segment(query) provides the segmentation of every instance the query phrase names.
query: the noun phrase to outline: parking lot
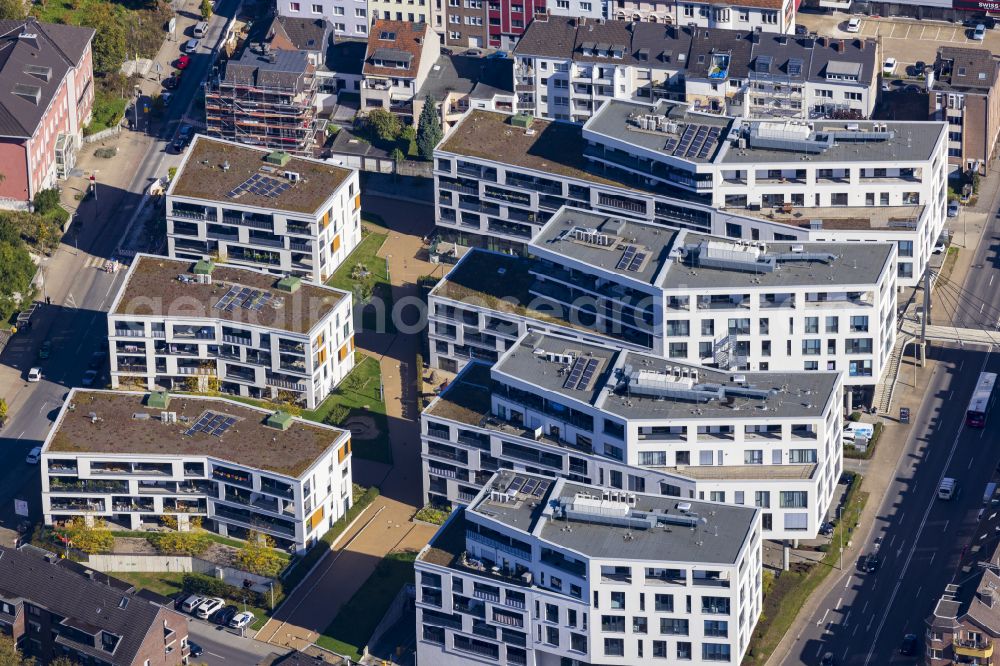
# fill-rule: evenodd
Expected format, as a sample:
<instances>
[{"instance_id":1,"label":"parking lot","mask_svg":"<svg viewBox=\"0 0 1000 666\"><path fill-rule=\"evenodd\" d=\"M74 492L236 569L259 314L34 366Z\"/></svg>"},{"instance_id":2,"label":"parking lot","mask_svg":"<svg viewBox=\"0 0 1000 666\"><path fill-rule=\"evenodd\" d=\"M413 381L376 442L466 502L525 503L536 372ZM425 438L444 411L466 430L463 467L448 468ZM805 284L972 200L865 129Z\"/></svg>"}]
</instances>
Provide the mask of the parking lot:
<instances>
[{"instance_id":1,"label":"parking lot","mask_svg":"<svg viewBox=\"0 0 1000 666\"><path fill-rule=\"evenodd\" d=\"M985 39L981 41L971 39L971 27L948 22L899 18L877 18L860 16L861 25L859 33L850 33L845 30L848 21L853 15L842 13L825 14L799 13L796 18L798 23L821 35L847 38L859 36L881 39L883 58L895 57L901 66L897 71L896 76L902 75L906 65L910 65L919 60L929 63L934 63L937 47L946 44L971 48L984 48L1000 53L1000 28L987 30Z\"/></svg>"}]
</instances>

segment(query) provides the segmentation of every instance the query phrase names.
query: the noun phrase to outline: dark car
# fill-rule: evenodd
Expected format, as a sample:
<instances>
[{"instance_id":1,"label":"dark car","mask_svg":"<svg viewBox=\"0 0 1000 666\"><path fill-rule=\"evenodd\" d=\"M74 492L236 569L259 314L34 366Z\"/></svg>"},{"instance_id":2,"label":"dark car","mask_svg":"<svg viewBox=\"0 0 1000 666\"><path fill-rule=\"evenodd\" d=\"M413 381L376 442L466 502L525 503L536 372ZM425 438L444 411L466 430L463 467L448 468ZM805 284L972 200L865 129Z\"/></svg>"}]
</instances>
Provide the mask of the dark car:
<instances>
[{"instance_id":1,"label":"dark car","mask_svg":"<svg viewBox=\"0 0 1000 666\"><path fill-rule=\"evenodd\" d=\"M180 72L177 72L176 74L167 78L163 80L162 85L165 89L170 90L176 89L180 82Z\"/></svg>"},{"instance_id":2,"label":"dark car","mask_svg":"<svg viewBox=\"0 0 1000 666\"><path fill-rule=\"evenodd\" d=\"M232 619L238 612L238 608L233 605L228 605L216 612L212 620L217 624L227 626Z\"/></svg>"},{"instance_id":3,"label":"dark car","mask_svg":"<svg viewBox=\"0 0 1000 666\"><path fill-rule=\"evenodd\" d=\"M186 124L182 125L177 135L172 144L175 151L179 153L183 151L191 141L193 134L193 127Z\"/></svg>"},{"instance_id":4,"label":"dark car","mask_svg":"<svg viewBox=\"0 0 1000 666\"><path fill-rule=\"evenodd\" d=\"M835 666L834 656L832 652L825 652L820 661L820 666Z\"/></svg>"},{"instance_id":5,"label":"dark car","mask_svg":"<svg viewBox=\"0 0 1000 666\"><path fill-rule=\"evenodd\" d=\"M190 656L196 658L202 655L204 651L202 647L193 641L189 639L188 644Z\"/></svg>"},{"instance_id":6,"label":"dark car","mask_svg":"<svg viewBox=\"0 0 1000 666\"><path fill-rule=\"evenodd\" d=\"M914 634L905 634L899 650L900 654L906 656L913 656L917 654L918 642L918 637Z\"/></svg>"},{"instance_id":7,"label":"dark car","mask_svg":"<svg viewBox=\"0 0 1000 666\"><path fill-rule=\"evenodd\" d=\"M795 28L795 34L798 35L803 36L808 34L808 29L805 25L797 24Z\"/></svg>"},{"instance_id":8,"label":"dark car","mask_svg":"<svg viewBox=\"0 0 1000 666\"><path fill-rule=\"evenodd\" d=\"M441 55L450 56L454 55L454 50L450 48L446 48L442 47L440 50Z\"/></svg>"},{"instance_id":9,"label":"dark car","mask_svg":"<svg viewBox=\"0 0 1000 666\"><path fill-rule=\"evenodd\" d=\"M831 535L834 530L834 523L827 521L822 524L819 529L819 534L826 536Z\"/></svg>"},{"instance_id":10,"label":"dark car","mask_svg":"<svg viewBox=\"0 0 1000 666\"><path fill-rule=\"evenodd\" d=\"M866 573L874 573L878 570L880 563L879 557L873 553L867 556L864 561L862 567Z\"/></svg>"}]
</instances>

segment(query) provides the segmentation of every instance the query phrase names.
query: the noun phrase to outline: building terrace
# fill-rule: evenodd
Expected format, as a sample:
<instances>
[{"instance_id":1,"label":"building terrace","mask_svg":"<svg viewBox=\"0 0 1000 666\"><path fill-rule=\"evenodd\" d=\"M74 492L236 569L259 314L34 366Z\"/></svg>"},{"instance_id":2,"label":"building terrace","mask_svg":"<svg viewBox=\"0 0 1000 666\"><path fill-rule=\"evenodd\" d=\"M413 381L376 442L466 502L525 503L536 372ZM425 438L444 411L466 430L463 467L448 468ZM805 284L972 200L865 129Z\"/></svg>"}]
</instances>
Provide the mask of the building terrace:
<instances>
[{"instance_id":1,"label":"building terrace","mask_svg":"<svg viewBox=\"0 0 1000 666\"><path fill-rule=\"evenodd\" d=\"M292 278L298 286L293 293L278 288L279 278L254 269L213 264L210 283L201 283L194 271L198 263L139 254L131 267L112 310L117 315L172 317L201 317L254 325L304 334L330 313L347 294L337 289L317 286ZM259 310L238 306L229 311L215 306L237 285L261 292L259 299L268 298Z\"/></svg>"},{"instance_id":2,"label":"building terrace","mask_svg":"<svg viewBox=\"0 0 1000 666\"><path fill-rule=\"evenodd\" d=\"M721 211L736 216L753 217L819 232L824 230L845 231L896 230L902 232L912 231L916 229L925 209L923 204L900 206L828 207L791 208L787 212L780 207L755 210L746 207L730 208L722 208Z\"/></svg>"},{"instance_id":3,"label":"building terrace","mask_svg":"<svg viewBox=\"0 0 1000 666\"><path fill-rule=\"evenodd\" d=\"M345 434L342 430L293 418L285 431L268 425L266 421L273 412L254 408L226 399L170 395L166 409L149 407L146 393L73 389L59 416L45 453L103 454L149 456L206 456L296 478ZM219 436L201 431L187 435L189 429L207 412L234 418L237 422ZM177 422L161 423L161 412L176 412Z\"/></svg>"},{"instance_id":4,"label":"building terrace","mask_svg":"<svg viewBox=\"0 0 1000 666\"><path fill-rule=\"evenodd\" d=\"M351 170L310 159L279 153L273 157L281 163L270 163L266 160L272 151L198 135L188 151L168 191L169 195L229 203L234 206L259 208L305 214L316 214L335 191L351 174ZM234 191L255 175L270 178L288 187L276 195L261 194L250 190L231 197ZM285 171L296 174L293 181L285 176Z\"/></svg>"}]
</instances>

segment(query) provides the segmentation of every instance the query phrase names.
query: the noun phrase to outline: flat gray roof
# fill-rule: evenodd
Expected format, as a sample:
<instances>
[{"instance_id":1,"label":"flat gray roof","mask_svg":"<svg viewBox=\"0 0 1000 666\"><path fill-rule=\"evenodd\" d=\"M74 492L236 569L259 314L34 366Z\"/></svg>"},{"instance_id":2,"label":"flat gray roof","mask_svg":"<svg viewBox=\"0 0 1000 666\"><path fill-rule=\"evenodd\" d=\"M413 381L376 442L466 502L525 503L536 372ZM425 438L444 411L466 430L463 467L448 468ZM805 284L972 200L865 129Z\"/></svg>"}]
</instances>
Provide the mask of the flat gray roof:
<instances>
[{"instance_id":1,"label":"flat gray roof","mask_svg":"<svg viewBox=\"0 0 1000 666\"><path fill-rule=\"evenodd\" d=\"M725 141L733 121L728 117L694 112L686 105L662 101L655 106L619 100L611 100L603 104L600 109L585 125L584 130L630 143L680 159L697 163L712 163L720 145ZM658 122L667 123L665 128L643 128L640 123L654 116Z\"/></svg>"},{"instance_id":2,"label":"flat gray roof","mask_svg":"<svg viewBox=\"0 0 1000 666\"><path fill-rule=\"evenodd\" d=\"M835 132L840 133L826 149L815 152L796 149L795 144L788 144L788 148L754 147L750 141L745 149L729 145L720 153L716 163L753 166L757 164L794 162L804 167L817 162L881 162L890 163L919 161L929 159L945 127L943 122L855 121L815 120L808 123L812 133L806 143L819 144L819 137ZM738 128L745 132L756 128L767 128L784 132L780 127L793 128L789 121L762 121L742 120ZM886 127L883 132L875 132L875 124ZM802 155L809 155L809 161L801 161ZM800 123L798 132L805 134Z\"/></svg>"},{"instance_id":3,"label":"flat gray roof","mask_svg":"<svg viewBox=\"0 0 1000 666\"><path fill-rule=\"evenodd\" d=\"M573 208L563 207L540 230L530 245L576 259L592 266L632 279L651 284L655 283L677 232L658 225L641 223Z\"/></svg>"},{"instance_id":4,"label":"flat gray roof","mask_svg":"<svg viewBox=\"0 0 1000 666\"><path fill-rule=\"evenodd\" d=\"M885 242L766 242L766 251L759 256L776 258L773 271L757 270L756 266L764 266L763 262L741 264L713 263L703 260L701 254L689 252L683 257L672 254L662 275L660 286L665 289L707 289L752 288L815 286L824 291L843 291L846 286L864 286L876 284L893 251L893 244ZM728 248L739 248L738 242L730 239L682 230L678 232L673 249L713 246L728 255Z\"/></svg>"},{"instance_id":5,"label":"flat gray roof","mask_svg":"<svg viewBox=\"0 0 1000 666\"><path fill-rule=\"evenodd\" d=\"M607 413L629 420L690 419L730 418L744 420L756 418L820 418L838 383L838 372L725 372L709 368L679 363L651 355L605 348L564 337L529 331L493 367L494 371L588 404ZM572 380L577 359L597 360L588 382L583 382L585 373ZM637 386L640 379L650 385L668 384L670 389L666 394ZM665 378L670 375L678 378L674 381Z\"/></svg>"},{"instance_id":6,"label":"flat gray roof","mask_svg":"<svg viewBox=\"0 0 1000 666\"><path fill-rule=\"evenodd\" d=\"M679 519L696 518L694 529L675 523L668 529L608 524L603 520L590 520L587 515L575 514L570 518L554 516L555 504L568 505L579 495L601 498L604 488L532 474L502 470L492 480L480 497L468 510L472 514L486 517L523 532L535 534L545 541L595 559L631 560L715 564L735 564L742 548L755 524L757 510L752 508L634 493L635 503L629 507L630 515L647 512ZM489 490L505 492L513 501L496 501ZM530 486L534 490L526 494L523 489ZM542 493L537 492L540 486L546 487ZM641 569L632 575L643 575ZM682 503L688 507L681 511Z\"/></svg>"}]
</instances>

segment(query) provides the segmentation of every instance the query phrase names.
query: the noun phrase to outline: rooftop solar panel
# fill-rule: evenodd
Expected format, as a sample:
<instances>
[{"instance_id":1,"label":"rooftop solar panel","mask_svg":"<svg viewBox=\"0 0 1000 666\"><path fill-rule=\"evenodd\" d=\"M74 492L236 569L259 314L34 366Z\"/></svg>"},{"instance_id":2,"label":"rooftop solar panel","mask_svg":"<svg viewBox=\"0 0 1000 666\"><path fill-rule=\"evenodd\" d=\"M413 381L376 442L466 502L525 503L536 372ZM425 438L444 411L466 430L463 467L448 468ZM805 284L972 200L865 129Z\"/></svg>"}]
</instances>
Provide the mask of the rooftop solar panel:
<instances>
[{"instance_id":1,"label":"rooftop solar panel","mask_svg":"<svg viewBox=\"0 0 1000 666\"><path fill-rule=\"evenodd\" d=\"M524 477L519 476L515 476L508 489L513 491L518 492L524 484L525 480Z\"/></svg>"},{"instance_id":2,"label":"rooftop solar panel","mask_svg":"<svg viewBox=\"0 0 1000 666\"><path fill-rule=\"evenodd\" d=\"M536 487L539 482L535 479L528 479L522 489L521 492L525 494L531 494Z\"/></svg>"},{"instance_id":3,"label":"rooftop solar panel","mask_svg":"<svg viewBox=\"0 0 1000 666\"><path fill-rule=\"evenodd\" d=\"M587 360L583 358L577 358L574 363L566 380L564 381L563 388L573 388L577 382L584 369Z\"/></svg>"}]
</instances>

